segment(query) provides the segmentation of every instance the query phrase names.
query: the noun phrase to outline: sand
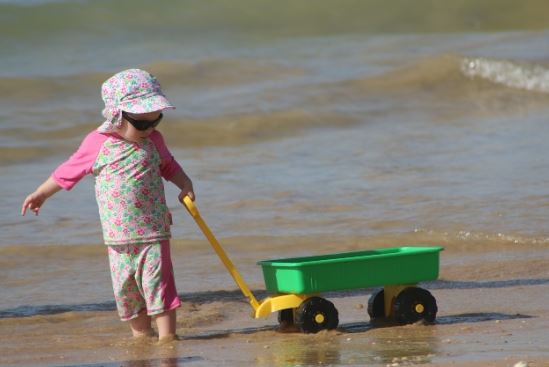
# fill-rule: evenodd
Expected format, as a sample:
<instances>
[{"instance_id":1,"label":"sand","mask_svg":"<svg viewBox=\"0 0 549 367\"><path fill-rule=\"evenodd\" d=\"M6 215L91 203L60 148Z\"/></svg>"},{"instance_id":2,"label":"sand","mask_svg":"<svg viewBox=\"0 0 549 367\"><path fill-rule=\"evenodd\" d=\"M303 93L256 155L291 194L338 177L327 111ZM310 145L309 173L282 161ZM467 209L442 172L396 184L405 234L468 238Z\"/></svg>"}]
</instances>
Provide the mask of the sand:
<instances>
[{"instance_id":1,"label":"sand","mask_svg":"<svg viewBox=\"0 0 549 367\"><path fill-rule=\"evenodd\" d=\"M251 308L236 288L224 291L181 293L184 303L178 314L178 332L181 340L159 345L154 338L137 340L130 338L125 324L119 322L115 311L73 311L54 314L0 319L0 366L65 365L108 366L179 366L184 365L207 366L314 366L322 365L369 366L549 366L549 297L547 293L549 281L549 251L545 245L533 245L526 249L519 249L511 243L484 248L477 243L449 247L441 255L441 271L439 280L423 284L436 297L439 311L434 325L374 326L370 323L366 308L371 289L349 292L338 292L325 295L339 310L340 324L337 330L308 334L279 331L275 313L264 319L250 318ZM267 295L259 288L256 292L259 298ZM227 277L221 268L215 270L222 277Z\"/></svg>"}]
</instances>

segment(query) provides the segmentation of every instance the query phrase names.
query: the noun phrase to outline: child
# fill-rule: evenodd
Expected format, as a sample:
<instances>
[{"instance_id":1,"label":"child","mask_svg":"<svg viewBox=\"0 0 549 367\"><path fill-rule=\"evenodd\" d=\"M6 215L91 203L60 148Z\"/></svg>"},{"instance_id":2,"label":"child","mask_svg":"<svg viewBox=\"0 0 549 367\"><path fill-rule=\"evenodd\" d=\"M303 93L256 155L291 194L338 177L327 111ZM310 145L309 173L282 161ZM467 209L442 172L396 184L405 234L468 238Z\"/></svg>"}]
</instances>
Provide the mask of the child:
<instances>
[{"instance_id":1,"label":"child","mask_svg":"<svg viewBox=\"0 0 549 367\"><path fill-rule=\"evenodd\" d=\"M152 335L151 316L155 317L160 342L176 339L176 318L175 309L181 304L176 291L170 254L170 234L171 216L166 203L162 177L174 183L181 190L180 199L187 195L194 200L194 195L192 183L165 145L162 135L155 128L163 117L162 110L174 108L163 94L155 77L140 69L131 69L120 72L109 79L102 85L102 97L105 104L103 115L107 120L98 128L87 135L76 152L65 162L55 169L49 178L24 200L21 212L24 216L28 208L37 215L45 200L62 189L69 190L87 174L93 174L95 178L95 190L103 232L104 241L107 246L113 286L118 311L122 321L128 321L134 337Z\"/></svg>"}]
</instances>

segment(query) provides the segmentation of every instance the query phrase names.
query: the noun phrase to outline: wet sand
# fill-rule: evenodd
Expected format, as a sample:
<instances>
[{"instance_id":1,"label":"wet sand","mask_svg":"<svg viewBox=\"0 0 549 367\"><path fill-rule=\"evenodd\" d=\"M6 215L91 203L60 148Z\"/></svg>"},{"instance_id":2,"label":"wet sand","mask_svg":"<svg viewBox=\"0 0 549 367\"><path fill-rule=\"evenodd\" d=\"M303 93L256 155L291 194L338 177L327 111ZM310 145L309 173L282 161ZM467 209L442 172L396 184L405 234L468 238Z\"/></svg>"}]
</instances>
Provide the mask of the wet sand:
<instances>
[{"instance_id":1,"label":"wet sand","mask_svg":"<svg viewBox=\"0 0 549 367\"><path fill-rule=\"evenodd\" d=\"M207 258L214 261L208 270L212 278L219 279L219 288L200 289L200 278L191 279L194 289L188 293L183 287L192 284L185 281L178 282L184 304L178 314L177 328L181 340L161 345L150 339L135 340L129 337L127 326L117 320L116 311L107 303L100 307L83 304L68 311L52 308L28 317L4 317L0 319L0 366L14 366L77 365L82 366L179 366L183 365L212 366L222 365L231 366L254 365L265 366L350 365L394 366L421 365L446 366L513 366L521 360L531 366L549 366L549 299L547 295L549 250L545 244L531 245L523 249L511 242L486 244L473 242L441 243L446 248L441 254L441 271L439 280L422 284L436 297L439 309L435 325L372 326L365 308L372 289L325 294L339 309L340 325L337 330L311 335L278 331L276 315L257 320L250 317L250 308L235 286L228 286L230 279L207 244L200 242L194 243L174 243L174 259L191 258ZM284 247L265 237L257 253L242 255L240 248L251 248L250 239L230 239L222 241L238 259L237 265L259 298L266 297L255 261L265 258L269 242L281 252L292 253L292 246ZM348 239L339 242L338 250L353 250L366 247L380 247L375 239L370 245ZM318 238L302 238L291 241L310 248ZM324 252L331 252L330 246L323 246ZM181 273L176 263L176 276Z\"/></svg>"}]
</instances>

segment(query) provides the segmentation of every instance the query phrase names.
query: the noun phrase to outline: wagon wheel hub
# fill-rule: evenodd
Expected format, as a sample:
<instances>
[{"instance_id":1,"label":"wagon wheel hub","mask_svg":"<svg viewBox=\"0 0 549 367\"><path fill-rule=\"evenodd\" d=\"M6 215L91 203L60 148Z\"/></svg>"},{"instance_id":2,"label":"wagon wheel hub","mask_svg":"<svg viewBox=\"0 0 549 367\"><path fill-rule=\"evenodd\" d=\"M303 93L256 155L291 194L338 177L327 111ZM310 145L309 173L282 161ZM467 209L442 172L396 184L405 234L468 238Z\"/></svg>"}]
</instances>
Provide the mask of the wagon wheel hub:
<instances>
[{"instance_id":1,"label":"wagon wheel hub","mask_svg":"<svg viewBox=\"0 0 549 367\"><path fill-rule=\"evenodd\" d=\"M415 310L418 314L422 314L425 310L425 308L423 304L419 303L420 304L415 305Z\"/></svg>"},{"instance_id":2,"label":"wagon wheel hub","mask_svg":"<svg viewBox=\"0 0 549 367\"><path fill-rule=\"evenodd\" d=\"M322 324L325 320L325 316L321 313L317 313L319 314L316 314L314 319L317 324Z\"/></svg>"}]
</instances>

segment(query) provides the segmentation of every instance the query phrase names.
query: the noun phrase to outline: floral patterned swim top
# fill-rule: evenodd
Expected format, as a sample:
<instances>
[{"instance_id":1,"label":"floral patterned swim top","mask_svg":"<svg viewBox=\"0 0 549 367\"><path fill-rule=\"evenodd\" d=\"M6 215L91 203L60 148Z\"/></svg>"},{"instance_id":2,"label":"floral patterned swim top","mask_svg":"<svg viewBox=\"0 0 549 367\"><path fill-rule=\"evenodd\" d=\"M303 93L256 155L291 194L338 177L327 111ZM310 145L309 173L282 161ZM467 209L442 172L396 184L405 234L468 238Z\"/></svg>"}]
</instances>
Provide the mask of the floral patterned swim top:
<instances>
[{"instance_id":1,"label":"floral patterned swim top","mask_svg":"<svg viewBox=\"0 0 549 367\"><path fill-rule=\"evenodd\" d=\"M103 232L104 242L108 245L121 245L156 242L170 238L171 215L166 203L162 177L168 180L181 169L165 145L161 134L157 131L153 132L150 137L139 143L129 142L114 134L105 134L94 131L85 138L76 153L54 171L53 177L60 186L69 190L86 174L93 174L95 178L95 190Z\"/></svg>"}]
</instances>

